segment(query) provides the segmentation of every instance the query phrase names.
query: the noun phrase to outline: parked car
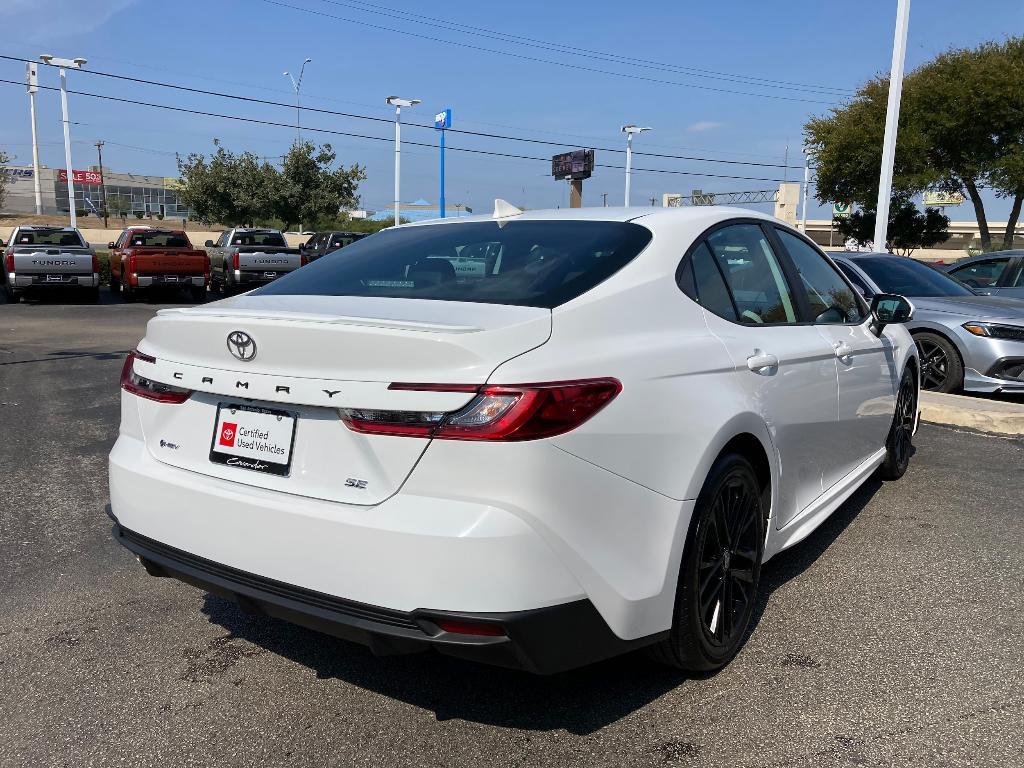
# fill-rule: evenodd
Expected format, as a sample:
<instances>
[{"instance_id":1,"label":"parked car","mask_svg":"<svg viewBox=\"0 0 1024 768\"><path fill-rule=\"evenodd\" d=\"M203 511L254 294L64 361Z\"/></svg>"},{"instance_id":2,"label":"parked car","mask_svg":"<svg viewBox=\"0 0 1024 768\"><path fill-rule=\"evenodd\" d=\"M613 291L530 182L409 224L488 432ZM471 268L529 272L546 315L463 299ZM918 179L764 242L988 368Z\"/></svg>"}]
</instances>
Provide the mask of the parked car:
<instances>
[{"instance_id":1,"label":"parked car","mask_svg":"<svg viewBox=\"0 0 1024 768\"><path fill-rule=\"evenodd\" d=\"M960 260L945 267L945 271L967 285L989 295L1019 298L1024 299L1024 250L1007 250L1009 251L992 252Z\"/></svg>"},{"instance_id":2,"label":"parked car","mask_svg":"<svg viewBox=\"0 0 1024 768\"><path fill-rule=\"evenodd\" d=\"M235 228L223 232L216 242L208 239L205 244L211 261L210 287L215 291L229 294L242 290L249 290L274 280L306 263L298 248L289 247L282 233L273 229Z\"/></svg>"},{"instance_id":3,"label":"parked car","mask_svg":"<svg viewBox=\"0 0 1024 768\"><path fill-rule=\"evenodd\" d=\"M69 227L19 225L14 227L9 242L4 251L4 287L11 301L16 302L28 292L43 289L75 290L94 301L98 300L100 279L97 255L77 229Z\"/></svg>"},{"instance_id":4,"label":"parked car","mask_svg":"<svg viewBox=\"0 0 1024 768\"><path fill-rule=\"evenodd\" d=\"M914 314L906 298L876 295L870 308L832 262L806 237L767 215L725 207L652 210L602 208L519 212L502 203L493 217L475 216L391 228L347 247L347 258L325 258L263 287L211 307L166 310L155 317L122 368L122 425L108 465L115 535L153 575L179 578L269 614L369 645L381 653L427 650L540 672L554 672L647 645L657 658L683 669L709 671L723 667L739 649L754 614L762 562L803 539L877 470L893 479L907 471L917 414L918 358L909 333L899 324ZM466 252L488 254L484 269L459 274L452 263Z\"/></svg>"},{"instance_id":5,"label":"parked car","mask_svg":"<svg viewBox=\"0 0 1024 768\"><path fill-rule=\"evenodd\" d=\"M923 389L940 392L955 392L962 389L974 392L1003 392L1024 391L1024 301L979 295L970 288L936 269L908 258L886 254L860 254L838 253L832 255L839 266L866 297L882 292L897 292L909 297L916 307L914 318L907 326L918 346L921 359L921 384Z\"/></svg>"},{"instance_id":6,"label":"parked car","mask_svg":"<svg viewBox=\"0 0 1024 768\"><path fill-rule=\"evenodd\" d=\"M123 230L116 241L108 244L110 251L110 284L112 292L119 292L129 301L133 300L139 291L155 288L186 288L193 300L199 302L205 300L209 278L209 258L204 250L194 248L184 231L140 226L132 226Z\"/></svg>"},{"instance_id":7,"label":"parked car","mask_svg":"<svg viewBox=\"0 0 1024 768\"><path fill-rule=\"evenodd\" d=\"M300 249L309 262L349 245L367 236L368 233L333 231L314 234Z\"/></svg>"}]
</instances>

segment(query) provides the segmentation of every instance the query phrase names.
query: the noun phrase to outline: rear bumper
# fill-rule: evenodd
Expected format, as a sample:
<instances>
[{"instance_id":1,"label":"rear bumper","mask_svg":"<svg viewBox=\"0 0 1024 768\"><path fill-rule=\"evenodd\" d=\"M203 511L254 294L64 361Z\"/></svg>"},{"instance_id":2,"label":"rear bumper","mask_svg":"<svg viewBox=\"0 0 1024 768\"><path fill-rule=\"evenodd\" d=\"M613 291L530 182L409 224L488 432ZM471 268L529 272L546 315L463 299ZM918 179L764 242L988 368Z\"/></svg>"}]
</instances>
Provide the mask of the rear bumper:
<instances>
[{"instance_id":1,"label":"rear bumper","mask_svg":"<svg viewBox=\"0 0 1024 768\"><path fill-rule=\"evenodd\" d=\"M164 275L138 275L136 285L141 288L161 286L173 287L192 286L201 287L205 285L207 279L202 275Z\"/></svg>"},{"instance_id":2,"label":"rear bumper","mask_svg":"<svg viewBox=\"0 0 1024 768\"><path fill-rule=\"evenodd\" d=\"M257 272L235 271L234 274L235 284L249 286L253 287L269 283L288 273L293 270L277 271Z\"/></svg>"},{"instance_id":3,"label":"rear bumper","mask_svg":"<svg viewBox=\"0 0 1024 768\"><path fill-rule=\"evenodd\" d=\"M387 655L434 650L449 656L542 674L555 673L602 660L659 641L666 633L625 641L614 634L590 601L585 599L532 610L498 613L464 613L423 609L404 612L369 605L286 584L210 561L155 541L123 527L115 520L114 533L120 543L135 554L151 576L170 576L233 601L251 612L282 619L308 628L368 646L377 655ZM485 624L499 635L481 635L443 631L436 622L446 620L470 624Z\"/></svg>"},{"instance_id":4,"label":"rear bumper","mask_svg":"<svg viewBox=\"0 0 1024 768\"><path fill-rule=\"evenodd\" d=\"M81 287L90 288L99 287L100 279L98 273L80 274L59 274L60 280L49 280L47 274L33 274L15 273L14 278L11 282L12 287L18 289L41 288L77 288Z\"/></svg>"}]
</instances>

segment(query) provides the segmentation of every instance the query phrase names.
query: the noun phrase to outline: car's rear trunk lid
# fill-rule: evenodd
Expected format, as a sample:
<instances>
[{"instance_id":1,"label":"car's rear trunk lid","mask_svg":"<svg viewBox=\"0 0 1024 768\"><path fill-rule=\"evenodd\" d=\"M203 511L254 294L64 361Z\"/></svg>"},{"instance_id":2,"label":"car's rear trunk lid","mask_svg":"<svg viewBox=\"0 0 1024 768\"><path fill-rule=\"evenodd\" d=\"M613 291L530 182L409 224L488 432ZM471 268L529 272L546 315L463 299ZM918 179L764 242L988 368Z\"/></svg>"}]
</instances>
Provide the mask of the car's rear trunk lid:
<instances>
[{"instance_id":1,"label":"car's rear trunk lid","mask_svg":"<svg viewBox=\"0 0 1024 768\"><path fill-rule=\"evenodd\" d=\"M426 438L361 434L349 430L341 420L338 408L436 412L458 410L474 396L473 391L390 390L391 383L482 385L498 365L548 341L552 314L543 308L415 300L350 297L245 296L199 308L161 311L150 323L139 351L157 358L155 363L135 361L135 372L154 380L197 391L187 402L173 406L137 399L148 449L157 460L185 469L259 487L354 504L378 504L399 489L430 441ZM215 455L225 422L241 430L250 419L258 432L267 415L250 416L244 407L217 413L220 406L254 406L272 411L273 426L295 416L294 439L285 475L249 470ZM279 433L277 443L287 442L287 434Z\"/></svg>"}]
</instances>

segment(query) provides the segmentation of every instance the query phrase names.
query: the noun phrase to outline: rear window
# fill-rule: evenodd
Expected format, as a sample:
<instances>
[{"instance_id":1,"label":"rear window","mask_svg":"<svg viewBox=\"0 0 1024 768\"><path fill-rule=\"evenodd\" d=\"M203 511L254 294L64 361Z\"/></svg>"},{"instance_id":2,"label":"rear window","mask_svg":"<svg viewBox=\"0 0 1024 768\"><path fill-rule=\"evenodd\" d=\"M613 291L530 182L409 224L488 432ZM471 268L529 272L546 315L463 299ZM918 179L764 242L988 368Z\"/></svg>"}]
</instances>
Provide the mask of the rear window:
<instances>
[{"instance_id":1,"label":"rear window","mask_svg":"<svg viewBox=\"0 0 1024 768\"><path fill-rule=\"evenodd\" d=\"M23 230L18 233L13 244L18 245L43 245L58 246L85 247L85 244L77 232L56 228L54 229L45 229Z\"/></svg>"},{"instance_id":2,"label":"rear window","mask_svg":"<svg viewBox=\"0 0 1024 768\"><path fill-rule=\"evenodd\" d=\"M366 236L362 234L354 234L336 233L331 237L330 244L331 247L344 247L349 245L357 240L361 239Z\"/></svg>"},{"instance_id":3,"label":"rear window","mask_svg":"<svg viewBox=\"0 0 1024 768\"><path fill-rule=\"evenodd\" d=\"M131 233L129 240L130 246L137 247L190 247L190 242L184 233L164 230L139 230Z\"/></svg>"},{"instance_id":4,"label":"rear window","mask_svg":"<svg viewBox=\"0 0 1024 768\"><path fill-rule=\"evenodd\" d=\"M616 272L639 254L652 238L649 230L633 223L584 221L516 221L504 223L483 222L392 228L360 240L254 292L265 295L323 295L410 298L545 307L552 308L581 295Z\"/></svg>"},{"instance_id":5,"label":"rear window","mask_svg":"<svg viewBox=\"0 0 1024 768\"><path fill-rule=\"evenodd\" d=\"M879 256L858 258L855 263L885 292L914 297L946 297L971 296L975 293L953 278L909 257Z\"/></svg>"},{"instance_id":6,"label":"rear window","mask_svg":"<svg viewBox=\"0 0 1024 768\"><path fill-rule=\"evenodd\" d=\"M248 232L244 233L236 233L231 240L231 245L238 246L258 246L287 247L287 244L282 234L275 232Z\"/></svg>"}]
</instances>

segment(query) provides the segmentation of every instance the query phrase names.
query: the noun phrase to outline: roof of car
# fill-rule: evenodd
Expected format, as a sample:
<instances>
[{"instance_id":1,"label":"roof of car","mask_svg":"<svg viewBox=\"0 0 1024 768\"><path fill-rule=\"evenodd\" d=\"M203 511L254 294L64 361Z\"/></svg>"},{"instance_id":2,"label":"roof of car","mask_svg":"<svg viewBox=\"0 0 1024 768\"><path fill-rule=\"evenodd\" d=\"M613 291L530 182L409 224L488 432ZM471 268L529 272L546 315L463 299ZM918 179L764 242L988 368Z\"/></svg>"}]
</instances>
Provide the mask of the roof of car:
<instances>
[{"instance_id":1,"label":"roof of car","mask_svg":"<svg viewBox=\"0 0 1024 768\"><path fill-rule=\"evenodd\" d=\"M400 226L450 226L462 223L492 221L595 221L628 222L642 219L647 223L667 219L711 222L731 218L754 218L783 223L771 215L748 209L729 206L656 207L612 207L594 206L596 207L525 210L513 216L495 217L492 213L433 219L421 222L414 222Z\"/></svg>"},{"instance_id":2,"label":"roof of car","mask_svg":"<svg viewBox=\"0 0 1024 768\"><path fill-rule=\"evenodd\" d=\"M879 257L890 257L898 259L908 258L890 253L882 252L864 252L834 251L825 251L829 256L835 258L843 258L855 261L859 259L870 257L876 258Z\"/></svg>"},{"instance_id":3,"label":"roof of car","mask_svg":"<svg viewBox=\"0 0 1024 768\"><path fill-rule=\"evenodd\" d=\"M61 231L74 232L78 232L77 228L68 226L40 225L32 225L24 224L22 225L17 225L17 229L28 230Z\"/></svg>"}]
</instances>

